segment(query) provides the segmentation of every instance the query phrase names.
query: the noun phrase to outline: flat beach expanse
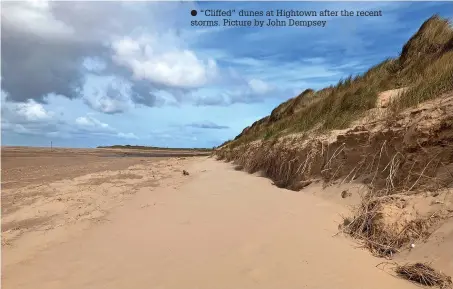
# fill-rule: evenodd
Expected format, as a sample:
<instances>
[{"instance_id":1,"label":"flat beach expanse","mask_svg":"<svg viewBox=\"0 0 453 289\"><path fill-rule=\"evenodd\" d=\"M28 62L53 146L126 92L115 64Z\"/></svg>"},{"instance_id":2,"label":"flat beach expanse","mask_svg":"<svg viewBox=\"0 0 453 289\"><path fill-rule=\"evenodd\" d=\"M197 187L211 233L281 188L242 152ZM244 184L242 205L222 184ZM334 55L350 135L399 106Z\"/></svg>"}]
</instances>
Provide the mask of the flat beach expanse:
<instances>
[{"instance_id":1,"label":"flat beach expanse","mask_svg":"<svg viewBox=\"0 0 453 289\"><path fill-rule=\"evenodd\" d=\"M273 288L297 289L306 288L345 289L418 288L413 284L395 277L389 271L376 266L384 260L374 257L351 240L341 235L334 236L342 219L340 214L347 212L347 207L318 196L309 191L296 192L277 188L268 179L235 170L232 164L221 162L207 156L165 155L122 156L118 151L92 150L36 149L2 148L2 288L64 289L99 288L165 288L172 289ZM190 175L183 175L185 169Z\"/></svg>"}]
</instances>

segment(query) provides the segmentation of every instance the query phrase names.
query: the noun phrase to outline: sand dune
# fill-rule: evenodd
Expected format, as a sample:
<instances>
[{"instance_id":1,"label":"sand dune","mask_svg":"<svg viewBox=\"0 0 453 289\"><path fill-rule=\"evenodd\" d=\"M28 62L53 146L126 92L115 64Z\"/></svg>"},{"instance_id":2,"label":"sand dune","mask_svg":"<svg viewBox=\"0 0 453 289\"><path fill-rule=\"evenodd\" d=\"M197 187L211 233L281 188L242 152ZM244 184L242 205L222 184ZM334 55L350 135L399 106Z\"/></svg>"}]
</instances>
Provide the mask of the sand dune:
<instances>
[{"instance_id":1,"label":"sand dune","mask_svg":"<svg viewBox=\"0 0 453 289\"><path fill-rule=\"evenodd\" d=\"M62 241L33 252L21 262L12 262L14 254L21 250L20 242L3 248L3 288L78 288L201 288L211 289L232 288L339 288L417 288L409 282L396 278L375 266L383 260L372 257L366 250L356 248L356 244L342 236L333 237L341 220L339 213L346 211L345 207L310 194L279 189L271 185L269 180L234 170L230 164L219 162L209 158L197 158L178 165L167 163L171 167L175 167L174 175L168 174L165 182L152 189L139 185L140 179L134 179L136 192L132 197L111 209L105 222L91 224L82 231L69 226L55 238ZM94 182L99 176L94 174L71 180L81 186L82 180ZM177 170L183 167L191 173L185 177ZM102 193L101 185L88 194ZM34 239L46 243L45 239ZM148 173L142 173L144 179Z\"/></svg>"}]
</instances>

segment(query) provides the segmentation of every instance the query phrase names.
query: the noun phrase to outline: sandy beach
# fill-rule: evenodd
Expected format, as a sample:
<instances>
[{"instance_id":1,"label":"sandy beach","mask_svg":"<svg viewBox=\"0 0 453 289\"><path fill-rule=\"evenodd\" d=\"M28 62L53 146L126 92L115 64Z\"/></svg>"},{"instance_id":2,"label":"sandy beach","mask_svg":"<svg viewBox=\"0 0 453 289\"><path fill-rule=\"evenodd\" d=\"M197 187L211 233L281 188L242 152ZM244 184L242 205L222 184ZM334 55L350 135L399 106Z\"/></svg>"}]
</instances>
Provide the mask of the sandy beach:
<instances>
[{"instance_id":1,"label":"sandy beach","mask_svg":"<svg viewBox=\"0 0 453 289\"><path fill-rule=\"evenodd\" d=\"M418 288L453 289L453 16L450 2L408 3L306 3L284 2L250 3L187 1L128 1L1 1L2 76L1 80L1 288L10 289L414 289Z\"/></svg>"},{"instance_id":2,"label":"sandy beach","mask_svg":"<svg viewBox=\"0 0 453 289\"><path fill-rule=\"evenodd\" d=\"M375 266L384 261L370 255L366 250L357 247L357 243L341 235L335 236L342 213L347 212L347 207L309 192L297 192L276 188L268 179L235 170L233 165L205 157L190 158L144 159L129 159L128 168L117 167L113 170L93 171L80 176L2 191L2 207L7 206L2 215L2 288L210 288L417 288L410 283L392 276L392 272ZM15 201L10 204L10 196L16 196ZM181 170L187 170L189 175L183 175Z\"/></svg>"}]
</instances>

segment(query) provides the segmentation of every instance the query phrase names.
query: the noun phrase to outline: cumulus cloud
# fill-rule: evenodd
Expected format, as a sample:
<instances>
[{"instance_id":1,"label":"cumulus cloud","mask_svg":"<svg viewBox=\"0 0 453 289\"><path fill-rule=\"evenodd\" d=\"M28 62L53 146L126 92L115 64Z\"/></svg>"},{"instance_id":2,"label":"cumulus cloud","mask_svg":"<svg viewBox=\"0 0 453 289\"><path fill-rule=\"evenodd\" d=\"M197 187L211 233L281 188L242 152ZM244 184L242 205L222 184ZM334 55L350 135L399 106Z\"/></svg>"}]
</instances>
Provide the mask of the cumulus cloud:
<instances>
[{"instance_id":1,"label":"cumulus cloud","mask_svg":"<svg viewBox=\"0 0 453 289\"><path fill-rule=\"evenodd\" d=\"M18 134L33 134L33 133L20 124L14 124L7 122L2 122L2 131L11 131Z\"/></svg>"},{"instance_id":2,"label":"cumulus cloud","mask_svg":"<svg viewBox=\"0 0 453 289\"><path fill-rule=\"evenodd\" d=\"M82 117L78 117L75 121L79 126L93 128L104 130L111 130L111 129L108 124L100 122L100 121L95 118L91 116L80 116Z\"/></svg>"},{"instance_id":3,"label":"cumulus cloud","mask_svg":"<svg viewBox=\"0 0 453 289\"><path fill-rule=\"evenodd\" d=\"M2 44L2 86L13 102L26 102L30 99L42 104L47 102L47 95L54 94L72 99L81 97L91 109L104 113L111 114L121 113L131 109L137 104L148 106L169 105L184 103L203 105L227 104L237 102L248 102L261 99L252 95L261 95L270 91L270 85L254 78L247 84L245 78L232 68L220 66L217 60L218 54L199 51L193 38L201 35L199 30L187 27L190 9L195 8L194 3L118 2L96 2L36 1L2 2L1 36ZM226 94L222 97L197 93L199 89L218 85L228 88ZM94 82L107 82L114 84L99 85ZM157 95L171 95L162 99ZM108 19L98 15L109 15ZM121 87L115 86L120 81ZM212 31L220 32L224 29ZM25 78L27 85L23 85Z\"/></svg>"},{"instance_id":4,"label":"cumulus cloud","mask_svg":"<svg viewBox=\"0 0 453 289\"><path fill-rule=\"evenodd\" d=\"M1 29L2 53L1 58L2 88L10 94L11 100L20 102L32 99L42 103L46 95L53 92L70 98L77 97L77 88L83 83L83 73L80 68L80 64L84 57L101 53L102 46L88 41L70 25L57 19L63 19L54 14L55 3L44 1L10 1L1 3L2 25ZM28 85L23 85L25 80Z\"/></svg>"},{"instance_id":5,"label":"cumulus cloud","mask_svg":"<svg viewBox=\"0 0 453 289\"><path fill-rule=\"evenodd\" d=\"M18 115L25 118L26 120L31 121L46 121L50 119L52 114L48 112L41 104L37 103L33 100L29 99L26 103L17 103L15 107Z\"/></svg>"},{"instance_id":6,"label":"cumulus cloud","mask_svg":"<svg viewBox=\"0 0 453 289\"><path fill-rule=\"evenodd\" d=\"M85 103L94 110L108 114L117 114L128 110L134 107L134 103L133 98L130 93L131 89L130 85L124 80L113 77L105 78L93 77L85 84L82 97ZM146 93L144 90L142 94Z\"/></svg>"},{"instance_id":7,"label":"cumulus cloud","mask_svg":"<svg viewBox=\"0 0 453 289\"><path fill-rule=\"evenodd\" d=\"M166 90L173 94L178 101L192 89L205 85L217 77L219 69L214 58L203 58L187 46L179 31L185 22L178 22L178 17L170 19L164 15L186 12L193 4L169 3L163 6L158 3L96 2L11 1L1 3L2 7L2 40L2 86L14 102L25 102L31 99L39 103L46 103L46 95L54 94L70 98L84 98L86 104L95 110L110 114L122 112L131 108L133 103L149 106L157 105L155 91ZM85 86L92 76L89 72L100 77L121 79L127 89L121 90L106 86L99 88L96 92L86 93ZM110 15L107 19L98 15ZM25 78L28 85L22 85Z\"/></svg>"},{"instance_id":8,"label":"cumulus cloud","mask_svg":"<svg viewBox=\"0 0 453 289\"><path fill-rule=\"evenodd\" d=\"M54 112L46 110L43 105L32 100L31 99L26 102L16 103L10 101L10 97L6 92L2 91L1 106L2 122L9 122L21 124L22 123L29 123L52 122L53 118Z\"/></svg>"},{"instance_id":9,"label":"cumulus cloud","mask_svg":"<svg viewBox=\"0 0 453 289\"><path fill-rule=\"evenodd\" d=\"M272 90L273 89L272 86L265 82L261 80L257 79L250 79L248 83L249 86L252 91L258 94L264 94Z\"/></svg>"},{"instance_id":10,"label":"cumulus cloud","mask_svg":"<svg viewBox=\"0 0 453 289\"><path fill-rule=\"evenodd\" d=\"M84 116L80 116L75 119L75 123L77 126L77 130L83 132L87 132L96 135L102 135L120 138L125 139L139 139L134 133L128 132L127 133L119 131L115 128L106 123L103 122L91 115L86 115Z\"/></svg>"},{"instance_id":11,"label":"cumulus cloud","mask_svg":"<svg viewBox=\"0 0 453 289\"><path fill-rule=\"evenodd\" d=\"M162 38L155 35L149 35L134 39L128 37L115 41L112 45L114 53L113 58L116 63L125 67L131 70L134 78L141 80L145 79L157 84L171 87L182 88L194 88L199 87L209 82L210 78L214 78L217 74L217 66L213 59L202 60L192 51L185 49L176 48L170 44L161 43Z\"/></svg>"},{"instance_id":12,"label":"cumulus cloud","mask_svg":"<svg viewBox=\"0 0 453 289\"><path fill-rule=\"evenodd\" d=\"M118 137L126 139L138 139L138 138L135 134L131 133L121 133L121 132L117 134Z\"/></svg>"},{"instance_id":13,"label":"cumulus cloud","mask_svg":"<svg viewBox=\"0 0 453 289\"><path fill-rule=\"evenodd\" d=\"M126 111L129 107L128 103L130 99L124 99L118 98L116 93L110 88L109 90L105 92L101 91L97 91L96 93L84 96L84 99L87 105L88 105L95 110L105 113L109 114L113 114L120 113Z\"/></svg>"},{"instance_id":14,"label":"cumulus cloud","mask_svg":"<svg viewBox=\"0 0 453 289\"><path fill-rule=\"evenodd\" d=\"M271 97L278 97L291 95L287 89L278 89L273 85L263 80L254 78L248 80L244 79L237 79L236 84L222 91L219 91L215 89L205 88L201 89L194 93L194 101L199 105L230 105L234 103L247 103L260 102Z\"/></svg>"},{"instance_id":15,"label":"cumulus cloud","mask_svg":"<svg viewBox=\"0 0 453 289\"><path fill-rule=\"evenodd\" d=\"M18 103L9 101L9 95L2 91L1 108L1 123L2 131L11 132L19 134L38 135L46 135L46 134L58 131L60 122L56 117L54 112L47 109L42 105L32 100L25 102Z\"/></svg>"},{"instance_id":16,"label":"cumulus cloud","mask_svg":"<svg viewBox=\"0 0 453 289\"><path fill-rule=\"evenodd\" d=\"M1 124L2 132L12 133L24 135L32 135L69 138L79 136L89 137L92 136L107 136L115 138L138 139L136 135L130 132L122 132L106 123L99 120L90 114L78 117L71 121L63 118L63 115L51 110L45 105L30 99L25 102L12 102L9 96L6 92L2 91L1 106Z\"/></svg>"},{"instance_id":17,"label":"cumulus cloud","mask_svg":"<svg viewBox=\"0 0 453 289\"><path fill-rule=\"evenodd\" d=\"M55 18L51 10L50 3L47 1L22 1L17 3L5 2L2 3L2 24L15 31L21 31L30 34L39 35L43 38L48 39L59 39L70 38L74 33L74 29L63 22Z\"/></svg>"}]
</instances>

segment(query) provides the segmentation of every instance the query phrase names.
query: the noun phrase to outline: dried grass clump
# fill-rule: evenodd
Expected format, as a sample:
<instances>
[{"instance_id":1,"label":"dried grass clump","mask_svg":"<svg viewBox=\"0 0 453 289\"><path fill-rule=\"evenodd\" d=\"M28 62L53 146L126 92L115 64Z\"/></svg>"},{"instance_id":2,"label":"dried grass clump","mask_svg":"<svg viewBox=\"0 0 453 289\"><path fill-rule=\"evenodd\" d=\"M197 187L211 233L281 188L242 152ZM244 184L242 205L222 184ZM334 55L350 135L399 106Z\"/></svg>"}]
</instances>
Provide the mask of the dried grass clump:
<instances>
[{"instance_id":1,"label":"dried grass clump","mask_svg":"<svg viewBox=\"0 0 453 289\"><path fill-rule=\"evenodd\" d=\"M342 230L353 237L363 241L365 247L369 249L374 255L381 257L390 257L397 252L404 246L421 239L426 239L432 231L433 226L437 223L441 215L436 213L428 217L424 217L418 216L413 208L408 208L403 197L397 195L381 197L371 197L368 195L363 200L361 204L357 209L352 220L348 220Z\"/></svg>"},{"instance_id":2,"label":"dried grass clump","mask_svg":"<svg viewBox=\"0 0 453 289\"><path fill-rule=\"evenodd\" d=\"M427 286L436 286L443 289L446 288L452 288L452 281L451 277L439 272L432 268L429 264L423 263L415 263L413 264L409 264L396 266L395 271L399 276L403 278L411 281L417 283Z\"/></svg>"}]
</instances>

